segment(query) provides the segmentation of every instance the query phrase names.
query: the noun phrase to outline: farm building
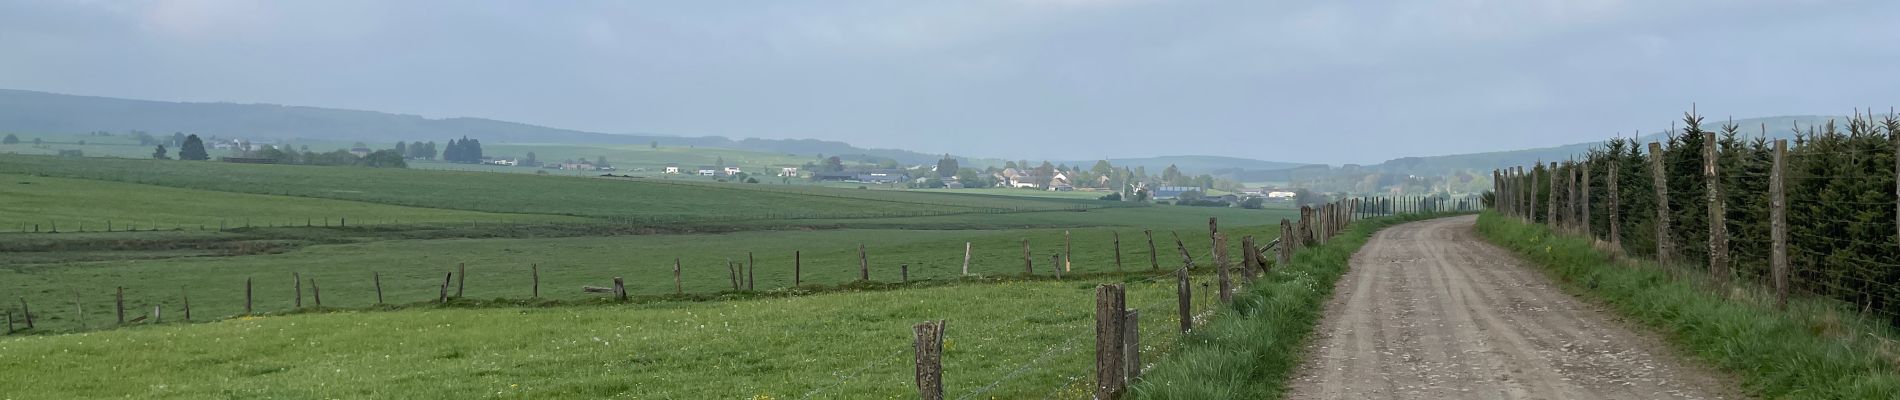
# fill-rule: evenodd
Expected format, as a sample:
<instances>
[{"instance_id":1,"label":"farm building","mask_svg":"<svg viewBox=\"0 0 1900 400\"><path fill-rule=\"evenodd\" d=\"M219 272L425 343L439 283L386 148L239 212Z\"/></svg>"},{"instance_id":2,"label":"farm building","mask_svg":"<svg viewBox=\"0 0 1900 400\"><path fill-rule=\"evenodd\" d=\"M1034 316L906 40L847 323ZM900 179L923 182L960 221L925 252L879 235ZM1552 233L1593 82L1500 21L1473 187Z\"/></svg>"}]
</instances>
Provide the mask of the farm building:
<instances>
[{"instance_id":1,"label":"farm building","mask_svg":"<svg viewBox=\"0 0 1900 400\"><path fill-rule=\"evenodd\" d=\"M1178 199L1181 194L1192 191L1197 193L1203 190L1199 187L1163 186L1162 186L1155 188L1153 198L1155 200L1171 200Z\"/></svg>"},{"instance_id":2,"label":"farm building","mask_svg":"<svg viewBox=\"0 0 1900 400\"><path fill-rule=\"evenodd\" d=\"M680 174L680 167L676 164L667 164L664 168L663 173L670 174Z\"/></svg>"}]
</instances>

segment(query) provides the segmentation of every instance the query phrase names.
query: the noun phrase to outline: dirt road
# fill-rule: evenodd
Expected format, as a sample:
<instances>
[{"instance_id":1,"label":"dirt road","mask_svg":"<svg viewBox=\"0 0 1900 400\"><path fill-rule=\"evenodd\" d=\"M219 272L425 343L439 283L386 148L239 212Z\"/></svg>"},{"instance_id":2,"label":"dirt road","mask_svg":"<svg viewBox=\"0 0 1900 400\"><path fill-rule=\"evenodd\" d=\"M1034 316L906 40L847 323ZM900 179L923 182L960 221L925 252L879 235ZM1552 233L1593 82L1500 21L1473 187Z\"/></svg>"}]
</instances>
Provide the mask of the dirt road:
<instances>
[{"instance_id":1,"label":"dirt road","mask_svg":"<svg viewBox=\"0 0 1900 400\"><path fill-rule=\"evenodd\" d=\"M1562 292L1549 278L1501 248L1483 242L1472 229L1476 217L1466 216L1404 224L1380 231L1352 259L1352 270L1342 278L1287 399L1742 399L1720 376L1680 359L1652 335L1635 331L1632 325Z\"/></svg>"}]
</instances>

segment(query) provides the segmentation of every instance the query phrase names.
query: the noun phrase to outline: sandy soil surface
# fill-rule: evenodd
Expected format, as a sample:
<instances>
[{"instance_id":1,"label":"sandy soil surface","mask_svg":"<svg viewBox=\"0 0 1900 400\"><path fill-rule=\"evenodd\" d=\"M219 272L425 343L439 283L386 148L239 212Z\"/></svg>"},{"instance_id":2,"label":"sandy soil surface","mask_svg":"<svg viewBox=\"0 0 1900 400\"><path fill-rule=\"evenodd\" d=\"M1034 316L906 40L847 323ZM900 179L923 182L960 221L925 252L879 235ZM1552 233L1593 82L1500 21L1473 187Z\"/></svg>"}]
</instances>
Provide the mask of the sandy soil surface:
<instances>
[{"instance_id":1,"label":"sandy soil surface","mask_svg":"<svg viewBox=\"0 0 1900 400\"><path fill-rule=\"evenodd\" d=\"M1475 215L1410 223L1381 230L1352 259L1352 270L1341 279L1287 399L1741 399L1728 378L1682 359L1655 337L1595 306L1567 295L1548 277L1503 249L1482 241L1473 230Z\"/></svg>"}]
</instances>

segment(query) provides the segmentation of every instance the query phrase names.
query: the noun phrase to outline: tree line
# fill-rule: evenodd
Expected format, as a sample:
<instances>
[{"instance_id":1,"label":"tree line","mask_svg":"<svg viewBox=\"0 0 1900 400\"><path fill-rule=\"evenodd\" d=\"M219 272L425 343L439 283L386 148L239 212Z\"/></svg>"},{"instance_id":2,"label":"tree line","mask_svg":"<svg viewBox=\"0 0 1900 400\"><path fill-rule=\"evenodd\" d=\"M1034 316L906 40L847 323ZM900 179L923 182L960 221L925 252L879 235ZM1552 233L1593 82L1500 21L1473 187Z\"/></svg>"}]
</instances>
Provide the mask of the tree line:
<instances>
[{"instance_id":1,"label":"tree line","mask_svg":"<svg viewBox=\"0 0 1900 400\"><path fill-rule=\"evenodd\" d=\"M1712 127L1692 111L1682 118L1683 130L1668 134L1654 153L1636 138L1614 139L1594 149L1575 165L1539 164L1525 171L1538 182L1532 188L1536 222L1547 222L1552 178L1563 184L1567 176L1588 177L1589 231L1598 237L1610 238L1610 173L1617 176L1616 238L1628 253L1657 257L1659 236L1673 245L1670 260L1707 266L1711 255L1710 214L1704 148L1713 137L1724 229L1727 233L1729 267L1717 277L1770 283L1770 186L1775 150L1764 126L1753 136L1731 122ZM1787 235L1791 290L1827 297L1886 315L1900 325L1900 270L1900 225L1896 222L1897 190L1896 140L1900 140L1900 117L1857 113L1842 124L1828 123L1795 128L1784 159ZM1661 154L1664 192L1668 199L1668 229L1658 234L1658 199L1651 156ZM1567 193L1559 186L1559 210L1567 203Z\"/></svg>"}]
</instances>

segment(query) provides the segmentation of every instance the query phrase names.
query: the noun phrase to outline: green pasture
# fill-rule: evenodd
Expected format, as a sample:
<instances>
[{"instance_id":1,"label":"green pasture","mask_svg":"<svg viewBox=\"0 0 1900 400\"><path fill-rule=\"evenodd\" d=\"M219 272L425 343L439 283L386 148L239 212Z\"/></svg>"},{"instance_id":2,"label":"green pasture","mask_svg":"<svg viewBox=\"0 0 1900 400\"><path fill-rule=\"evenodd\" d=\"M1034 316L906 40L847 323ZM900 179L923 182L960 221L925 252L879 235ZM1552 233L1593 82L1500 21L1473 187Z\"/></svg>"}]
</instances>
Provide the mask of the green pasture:
<instances>
[{"instance_id":1,"label":"green pasture","mask_svg":"<svg viewBox=\"0 0 1900 400\"><path fill-rule=\"evenodd\" d=\"M277 225L372 224L485 221L536 222L571 222L583 219L563 216L495 213L387 205L363 202L184 189L118 182L0 174L0 232L32 232L36 227L42 232L70 232L139 229L217 230L221 222L231 227Z\"/></svg>"}]
</instances>

